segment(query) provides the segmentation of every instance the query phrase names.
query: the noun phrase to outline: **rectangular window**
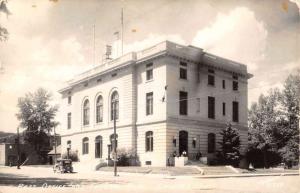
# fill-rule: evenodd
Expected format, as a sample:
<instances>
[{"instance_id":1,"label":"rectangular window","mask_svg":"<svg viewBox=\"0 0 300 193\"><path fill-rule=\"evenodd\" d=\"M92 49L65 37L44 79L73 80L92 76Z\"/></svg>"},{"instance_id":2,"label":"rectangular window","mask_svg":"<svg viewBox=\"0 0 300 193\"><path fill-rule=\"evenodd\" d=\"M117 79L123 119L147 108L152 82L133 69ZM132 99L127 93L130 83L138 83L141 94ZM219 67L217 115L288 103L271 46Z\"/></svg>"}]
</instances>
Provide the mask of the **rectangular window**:
<instances>
[{"instance_id":1,"label":"rectangular window","mask_svg":"<svg viewBox=\"0 0 300 193\"><path fill-rule=\"evenodd\" d=\"M209 95L208 100L208 118L215 119L215 99L214 97L210 97Z\"/></svg>"},{"instance_id":2,"label":"rectangular window","mask_svg":"<svg viewBox=\"0 0 300 193\"><path fill-rule=\"evenodd\" d=\"M71 113L68 113L67 116L67 128L70 129L71 129Z\"/></svg>"},{"instance_id":3,"label":"rectangular window","mask_svg":"<svg viewBox=\"0 0 300 193\"><path fill-rule=\"evenodd\" d=\"M146 96L146 115L152 115L153 113L153 92L149 92L151 93L147 93Z\"/></svg>"},{"instance_id":4,"label":"rectangular window","mask_svg":"<svg viewBox=\"0 0 300 193\"><path fill-rule=\"evenodd\" d=\"M146 65L146 80L148 81L153 79L153 63L150 63Z\"/></svg>"},{"instance_id":5,"label":"rectangular window","mask_svg":"<svg viewBox=\"0 0 300 193\"><path fill-rule=\"evenodd\" d=\"M208 73L210 73L214 74L216 72L212 69L208 69Z\"/></svg>"},{"instance_id":6,"label":"rectangular window","mask_svg":"<svg viewBox=\"0 0 300 193\"><path fill-rule=\"evenodd\" d=\"M208 77L208 85L214 86L215 84L215 79L214 75L209 74Z\"/></svg>"},{"instance_id":7,"label":"rectangular window","mask_svg":"<svg viewBox=\"0 0 300 193\"><path fill-rule=\"evenodd\" d=\"M222 80L222 88L225 89L226 87L225 80Z\"/></svg>"},{"instance_id":8,"label":"rectangular window","mask_svg":"<svg viewBox=\"0 0 300 193\"><path fill-rule=\"evenodd\" d=\"M232 87L234 91L237 91L238 89L238 81L233 81L233 83Z\"/></svg>"},{"instance_id":9,"label":"rectangular window","mask_svg":"<svg viewBox=\"0 0 300 193\"><path fill-rule=\"evenodd\" d=\"M152 131L148 131L147 133L146 131L146 152L153 152L153 132Z\"/></svg>"},{"instance_id":10,"label":"rectangular window","mask_svg":"<svg viewBox=\"0 0 300 193\"><path fill-rule=\"evenodd\" d=\"M68 104L71 104L72 100L72 97L70 96L68 96Z\"/></svg>"},{"instance_id":11,"label":"rectangular window","mask_svg":"<svg viewBox=\"0 0 300 193\"><path fill-rule=\"evenodd\" d=\"M214 70L210 69L208 69L208 74L209 72L208 77L208 85L214 86L215 84L215 79L214 72L215 74Z\"/></svg>"},{"instance_id":12,"label":"rectangular window","mask_svg":"<svg viewBox=\"0 0 300 193\"><path fill-rule=\"evenodd\" d=\"M232 121L235 122L239 122L239 103L235 101L233 101L232 104Z\"/></svg>"},{"instance_id":13,"label":"rectangular window","mask_svg":"<svg viewBox=\"0 0 300 193\"><path fill-rule=\"evenodd\" d=\"M226 114L226 103L223 102L223 106L222 110L223 112L223 116L227 115Z\"/></svg>"},{"instance_id":14,"label":"rectangular window","mask_svg":"<svg viewBox=\"0 0 300 193\"><path fill-rule=\"evenodd\" d=\"M208 136L208 153L213 153L215 152L216 144L215 138L216 138L215 134L213 133L209 133Z\"/></svg>"},{"instance_id":15,"label":"rectangular window","mask_svg":"<svg viewBox=\"0 0 300 193\"><path fill-rule=\"evenodd\" d=\"M179 114L182 115L187 115L188 113L188 93L183 91L180 91L179 94Z\"/></svg>"},{"instance_id":16,"label":"rectangular window","mask_svg":"<svg viewBox=\"0 0 300 193\"><path fill-rule=\"evenodd\" d=\"M233 75L232 78L233 78L232 87L233 90L236 91L238 90L238 76L237 75Z\"/></svg>"},{"instance_id":17,"label":"rectangular window","mask_svg":"<svg viewBox=\"0 0 300 193\"><path fill-rule=\"evenodd\" d=\"M180 62L180 79L185 79L186 81L187 77L187 63L183 62Z\"/></svg>"}]
</instances>

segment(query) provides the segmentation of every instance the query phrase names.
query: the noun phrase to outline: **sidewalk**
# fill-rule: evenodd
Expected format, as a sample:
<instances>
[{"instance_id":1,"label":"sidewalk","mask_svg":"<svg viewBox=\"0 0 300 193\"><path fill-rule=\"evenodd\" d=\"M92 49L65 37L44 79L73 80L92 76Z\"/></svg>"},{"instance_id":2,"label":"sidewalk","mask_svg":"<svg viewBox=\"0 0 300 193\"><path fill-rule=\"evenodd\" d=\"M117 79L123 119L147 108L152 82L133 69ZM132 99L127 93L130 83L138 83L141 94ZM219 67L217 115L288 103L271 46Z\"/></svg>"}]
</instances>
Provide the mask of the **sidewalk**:
<instances>
[{"instance_id":1,"label":"sidewalk","mask_svg":"<svg viewBox=\"0 0 300 193\"><path fill-rule=\"evenodd\" d=\"M299 176L299 170L291 171L280 171L272 172L270 171L266 172L266 171L262 172L258 171L255 173L225 173L215 174L211 175L211 174L202 175L199 171L192 167L170 167L162 168L140 167L118 167L117 172L119 176L124 176L139 177L141 176L146 177L158 177L170 179L181 178L227 178L248 177L252 177L275 176ZM49 174L54 175L51 167L41 166L23 166L21 170L15 170L16 173L21 173L25 171L29 171L31 173L39 172L46 173L51 173ZM90 170L83 171L79 171L73 170L79 174L83 174L86 176L91 176L99 174L103 176L113 176L113 167L106 167L99 171L88 171ZM0 167L0 171L3 169L7 169L9 170L13 168L3 166ZM64 175L64 177L68 177L68 175Z\"/></svg>"},{"instance_id":2,"label":"sidewalk","mask_svg":"<svg viewBox=\"0 0 300 193\"><path fill-rule=\"evenodd\" d=\"M129 169L128 167L122 168L123 167L118 167L118 172L120 175L137 176L160 176L166 178L182 178L186 177L195 178L220 178L241 177L247 177L280 176L295 176L299 175L299 171L295 170L296 171L279 171L271 172L272 171L265 172L267 171L262 172L258 171L255 173L226 173L222 173L215 175L208 174L204 175L194 168L190 167L189 168L185 167L178 167L154 168L148 167L150 168L138 168L134 167ZM106 168L99 171L94 171L104 174L104 175L109 174L113 172L113 168L111 167L106 167ZM193 173L188 173L193 169ZM183 171L186 173L179 173Z\"/></svg>"}]
</instances>

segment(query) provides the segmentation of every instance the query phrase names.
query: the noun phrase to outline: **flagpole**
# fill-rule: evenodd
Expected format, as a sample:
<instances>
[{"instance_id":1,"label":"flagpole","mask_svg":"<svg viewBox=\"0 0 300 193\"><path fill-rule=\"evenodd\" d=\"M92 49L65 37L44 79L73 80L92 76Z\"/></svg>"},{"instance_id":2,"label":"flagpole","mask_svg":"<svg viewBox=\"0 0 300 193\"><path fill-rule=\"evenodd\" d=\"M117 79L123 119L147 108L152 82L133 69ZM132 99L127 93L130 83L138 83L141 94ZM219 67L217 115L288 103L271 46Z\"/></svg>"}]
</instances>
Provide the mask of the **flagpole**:
<instances>
[{"instance_id":1,"label":"flagpole","mask_svg":"<svg viewBox=\"0 0 300 193\"><path fill-rule=\"evenodd\" d=\"M123 15L123 9L122 7L121 14L121 32L122 30L121 39L121 57L123 54L123 39L124 35L123 37L124 32L124 28Z\"/></svg>"},{"instance_id":2,"label":"flagpole","mask_svg":"<svg viewBox=\"0 0 300 193\"><path fill-rule=\"evenodd\" d=\"M95 24L93 24L93 68L95 65L95 59L96 61L95 56L96 58L95 54L96 56L95 49Z\"/></svg>"}]
</instances>

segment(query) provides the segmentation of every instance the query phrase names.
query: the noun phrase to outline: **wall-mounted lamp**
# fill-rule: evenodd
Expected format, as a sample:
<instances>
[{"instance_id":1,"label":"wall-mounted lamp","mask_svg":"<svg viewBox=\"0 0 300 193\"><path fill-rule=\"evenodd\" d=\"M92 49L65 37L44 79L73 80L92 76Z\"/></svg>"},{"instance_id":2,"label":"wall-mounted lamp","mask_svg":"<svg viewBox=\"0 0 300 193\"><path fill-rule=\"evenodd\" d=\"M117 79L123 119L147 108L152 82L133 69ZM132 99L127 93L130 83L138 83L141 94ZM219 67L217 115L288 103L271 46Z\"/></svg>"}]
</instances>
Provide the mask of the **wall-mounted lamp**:
<instances>
[{"instance_id":1,"label":"wall-mounted lamp","mask_svg":"<svg viewBox=\"0 0 300 193\"><path fill-rule=\"evenodd\" d=\"M12 145L9 145L9 149L12 149Z\"/></svg>"},{"instance_id":2,"label":"wall-mounted lamp","mask_svg":"<svg viewBox=\"0 0 300 193\"><path fill-rule=\"evenodd\" d=\"M196 149L196 138L193 138L192 144L194 149L195 147Z\"/></svg>"},{"instance_id":3,"label":"wall-mounted lamp","mask_svg":"<svg viewBox=\"0 0 300 193\"><path fill-rule=\"evenodd\" d=\"M172 142L173 142L173 146L176 147L176 137L174 135Z\"/></svg>"}]
</instances>

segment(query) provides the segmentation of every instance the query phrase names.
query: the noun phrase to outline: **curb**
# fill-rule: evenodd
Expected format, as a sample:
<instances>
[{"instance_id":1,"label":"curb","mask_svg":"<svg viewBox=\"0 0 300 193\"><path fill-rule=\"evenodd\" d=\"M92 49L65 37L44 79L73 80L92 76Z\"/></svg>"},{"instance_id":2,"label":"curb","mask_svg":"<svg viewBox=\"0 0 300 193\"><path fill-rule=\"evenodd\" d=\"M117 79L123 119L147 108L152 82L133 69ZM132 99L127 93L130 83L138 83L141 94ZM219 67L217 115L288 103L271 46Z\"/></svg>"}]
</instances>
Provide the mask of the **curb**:
<instances>
[{"instance_id":1,"label":"curb","mask_svg":"<svg viewBox=\"0 0 300 193\"><path fill-rule=\"evenodd\" d=\"M233 178L240 177L257 177L274 176L299 176L299 173L270 173L268 174L247 174L231 175L210 175L204 176L206 175L200 176L194 176L194 178L228 178L235 177Z\"/></svg>"}]
</instances>

